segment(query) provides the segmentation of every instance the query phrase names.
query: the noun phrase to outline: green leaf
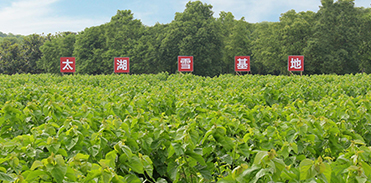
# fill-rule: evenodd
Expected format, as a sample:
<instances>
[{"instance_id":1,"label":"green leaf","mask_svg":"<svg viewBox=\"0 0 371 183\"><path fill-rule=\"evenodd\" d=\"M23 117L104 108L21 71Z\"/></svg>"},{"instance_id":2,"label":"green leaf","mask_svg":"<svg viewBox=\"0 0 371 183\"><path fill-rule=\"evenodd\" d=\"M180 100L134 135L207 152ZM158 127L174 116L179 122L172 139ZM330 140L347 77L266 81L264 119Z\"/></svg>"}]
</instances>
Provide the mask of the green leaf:
<instances>
[{"instance_id":1,"label":"green leaf","mask_svg":"<svg viewBox=\"0 0 371 183\"><path fill-rule=\"evenodd\" d=\"M325 168L326 169L322 170L324 175L325 175L325 176L327 180L327 182L331 182L331 178L332 172L331 166L327 163L322 163L325 164Z\"/></svg>"},{"instance_id":2,"label":"green leaf","mask_svg":"<svg viewBox=\"0 0 371 183\"><path fill-rule=\"evenodd\" d=\"M63 182L65 174L66 174L67 170L67 166L65 165L63 157L59 155L58 154L55 158L55 160L57 164L53 166L53 167L50 172L51 173L53 178L59 183Z\"/></svg>"},{"instance_id":3,"label":"green leaf","mask_svg":"<svg viewBox=\"0 0 371 183\"><path fill-rule=\"evenodd\" d=\"M173 145L170 145L168 149L168 158L169 158L175 153L175 149L174 149Z\"/></svg>"},{"instance_id":4,"label":"green leaf","mask_svg":"<svg viewBox=\"0 0 371 183\"><path fill-rule=\"evenodd\" d=\"M293 143L290 143L292 149L297 155L298 153L298 147L296 143L292 142Z\"/></svg>"},{"instance_id":5,"label":"green leaf","mask_svg":"<svg viewBox=\"0 0 371 183\"><path fill-rule=\"evenodd\" d=\"M128 165L134 172L142 174L144 173L144 169L140 159L139 160L138 156L134 155L129 159L128 164Z\"/></svg>"},{"instance_id":6,"label":"green leaf","mask_svg":"<svg viewBox=\"0 0 371 183\"><path fill-rule=\"evenodd\" d=\"M358 183L366 183L367 182L367 178L365 177L357 176L355 177Z\"/></svg>"},{"instance_id":7,"label":"green leaf","mask_svg":"<svg viewBox=\"0 0 371 183\"><path fill-rule=\"evenodd\" d=\"M113 177L110 171L109 173L107 170L105 170L102 172L101 181L102 179L104 183L107 182L111 182L111 181Z\"/></svg>"},{"instance_id":8,"label":"green leaf","mask_svg":"<svg viewBox=\"0 0 371 183\"><path fill-rule=\"evenodd\" d=\"M167 172L172 180L175 180L178 172L177 168L178 170L178 164L174 161L170 161L167 167Z\"/></svg>"},{"instance_id":9,"label":"green leaf","mask_svg":"<svg viewBox=\"0 0 371 183\"><path fill-rule=\"evenodd\" d=\"M89 150L89 151L94 158L99 152L100 150L100 145L94 145L88 148Z\"/></svg>"},{"instance_id":10,"label":"green leaf","mask_svg":"<svg viewBox=\"0 0 371 183\"><path fill-rule=\"evenodd\" d=\"M91 169L88 174L84 180L84 182L91 182L89 181L95 178L100 177L102 174L102 169L99 165L95 164L93 164Z\"/></svg>"},{"instance_id":11,"label":"green leaf","mask_svg":"<svg viewBox=\"0 0 371 183\"><path fill-rule=\"evenodd\" d=\"M263 169L260 169L256 174L253 180L249 182L254 183L255 183L262 177L268 174L269 173L269 169L265 169L267 168Z\"/></svg>"},{"instance_id":12,"label":"green leaf","mask_svg":"<svg viewBox=\"0 0 371 183\"><path fill-rule=\"evenodd\" d=\"M202 145L208 137L213 133L215 132L214 128L215 130L215 126L212 126L205 134L201 142Z\"/></svg>"},{"instance_id":13,"label":"green leaf","mask_svg":"<svg viewBox=\"0 0 371 183\"><path fill-rule=\"evenodd\" d=\"M131 174L127 175L124 177L124 179L125 181L129 183L142 183L140 179L136 176Z\"/></svg>"},{"instance_id":14,"label":"green leaf","mask_svg":"<svg viewBox=\"0 0 371 183\"><path fill-rule=\"evenodd\" d=\"M171 144L174 148L174 150L177 156L180 156L184 154L184 151L182 145L178 143L171 143Z\"/></svg>"},{"instance_id":15,"label":"green leaf","mask_svg":"<svg viewBox=\"0 0 371 183\"><path fill-rule=\"evenodd\" d=\"M13 157L13 158L10 162L11 166L15 168L16 167L19 165L19 159L17 157Z\"/></svg>"},{"instance_id":16,"label":"green leaf","mask_svg":"<svg viewBox=\"0 0 371 183\"><path fill-rule=\"evenodd\" d=\"M11 182L15 181L15 179L9 175L5 173L1 172L0 173L0 180L5 181L10 181Z\"/></svg>"},{"instance_id":17,"label":"green leaf","mask_svg":"<svg viewBox=\"0 0 371 183\"><path fill-rule=\"evenodd\" d=\"M167 179L160 178L155 182L158 183L169 183L165 180Z\"/></svg>"},{"instance_id":18,"label":"green leaf","mask_svg":"<svg viewBox=\"0 0 371 183\"><path fill-rule=\"evenodd\" d=\"M88 160L89 159L89 155L81 154L83 153L79 153L75 155L74 159L77 160L81 160L79 161L84 160Z\"/></svg>"},{"instance_id":19,"label":"green leaf","mask_svg":"<svg viewBox=\"0 0 371 183\"><path fill-rule=\"evenodd\" d=\"M366 163L362 161L361 164L364 172L366 176L370 179L371 179L371 166Z\"/></svg>"},{"instance_id":20,"label":"green leaf","mask_svg":"<svg viewBox=\"0 0 371 183\"><path fill-rule=\"evenodd\" d=\"M263 159L267 156L268 156L268 152L266 151L259 151L256 155L254 161L254 163L252 164L257 165L261 165Z\"/></svg>"},{"instance_id":21,"label":"green leaf","mask_svg":"<svg viewBox=\"0 0 371 183\"><path fill-rule=\"evenodd\" d=\"M201 155L194 152L188 151L187 150L185 154L191 157L197 161L199 163L204 166L206 165L205 161Z\"/></svg>"},{"instance_id":22,"label":"green leaf","mask_svg":"<svg viewBox=\"0 0 371 183\"><path fill-rule=\"evenodd\" d=\"M127 158L131 158L133 155L131 150L128 146L124 145L123 146L122 144L121 149L125 154L127 157Z\"/></svg>"},{"instance_id":23,"label":"green leaf","mask_svg":"<svg viewBox=\"0 0 371 183\"><path fill-rule=\"evenodd\" d=\"M144 155L141 156L141 161L143 165L144 170L145 170L150 177L152 177L153 171L153 163L151 159L148 157L150 156Z\"/></svg>"},{"instance_id":24,"label":"green leaf","mask_svg":"<svg viewBox=\"0 0 371 183\"><path fill-rule=\"evenodd\" d=\"M309 177L310 173L309 172L310 170L313 165L313 161L309 159L305 159L302 161L301 162L299 166L300 174L300 180L305 180Z\"/></svg>"},{"instance_id":25,"label":"green leaf","mask_svg":"<svg viewBox=\"0 0 371 183\"><path fill-rule=\"evenodd\" d=\"M111 152L107 153L105 159L109 160L109 162L108 166L112 168L115 168L116 164L115 165L117 154L115 150L112 150L114 151L109 151Z\"/></svg>"},{"instance_id":26,"label":"green leaf","mask_svg":"<svg viewBox=\"0 0 371 183\"><path fill-rule=\"evenodd\" d=\"M196 165L198 166L195 167L206 180L212 180L212 175L210 171L207 166Z\"/></svg>"},{"instance_id":27,"label":"green leaf","mask_svg":"<svg viewBox=\"0 0 371 183\"><path fill-rule=\"evenodd\" d=\"M0 164L2 164L4 162L9 160L9 158L0 158Z\"/></svg>"},{"instance_id":28,"label":"green leaf","mask_svg":"<svg viewBox=\"0 0 371 183\"><path fill-rule=\"evenodd\" d=\"M226 147L226 150L230 150L233 149L233 145L234 145L233 141L227 136L223 135L222 136L220 132L219 134L217 133L216 133L212 136L214 136L215 140L221 144L225 149Z\"/></svg>"},{"instance_id":29,"label":"green leaf","mask_svg":"<svg viewBox=\"0 0 371 183\"><path fill-rule=\"evenodd\" d=\"M77 173L76 175L77 172L73 169L71 167L67 167L67 171L65 176L69 179L75 182L77 181Z\"/></svg>"},{"instance_id":30,"label":"green leaf","mask_svg":"<svg viewBox=\"0 0 371 183\"><path fill-rule=\"evenodd\" d=\"M31 170L34 170L39 167L43 167L44 165L41 161L37 160L35 161L34 162L31 167Z\"/></svg>"},{"instance_id":31,"label":"green leaf","mask_svg":"<svg viewBox=\"0 0 371 183\"><path fill-rule=\"evenodd\" d=\"M27 174L26 181L30 182L35 181L36 178L41 178L42 175L46 175L48 174L44 171L40 170L33 170L35 171L31 171L28 175Z\"/></svg>"},{"instance_id":32,"label":"green leaf","mask_svg":"<svg viewBox=\"0 0 371 183\"><path fill-rule=\"evenodd\" d=\"M221 155L220 159L228 164L232 165L233 161L232 157L228 154L226 154L222 156Z\"/></svg>"},{"instance_id":33,"label":"green leaf","mask_svg":"<svg viewBox=\"0 0 371 183\"><path fill-rule=\"evenodd\" d=\"M74 138L68 139L67 142L66 147L69 152L77 143L79 139L80 138L76 137Z\"/></svg>"}]
</instances>

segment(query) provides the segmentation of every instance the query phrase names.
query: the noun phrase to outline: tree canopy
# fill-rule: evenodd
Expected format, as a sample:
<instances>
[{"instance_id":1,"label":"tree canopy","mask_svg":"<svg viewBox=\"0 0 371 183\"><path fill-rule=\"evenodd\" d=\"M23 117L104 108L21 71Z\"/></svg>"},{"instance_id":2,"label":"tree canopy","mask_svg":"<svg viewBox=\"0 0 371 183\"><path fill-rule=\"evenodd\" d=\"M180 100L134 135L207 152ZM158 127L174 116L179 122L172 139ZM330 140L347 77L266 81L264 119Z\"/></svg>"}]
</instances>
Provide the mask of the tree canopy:
<instances>
[{"instance_id":1,"label":"tree canopy","mask_svg":"<svg viewBox=\"0 0 371 183\"><path fill-rule=\"evenodd\" d=\"M64 32L55 34L41 35L34 34L26 36L7 34L0 32L0 73L6 74L27 73L59 73L59 57L76 56L76 72L82 74L111 74L113 70L113 57L130 57L130 71L134 74L167 72L174 74L177 70L177 55L194 55L194 74L205 76L214 76L226 73L234 73L234 56L251 55L251 69L253 74L288 74L287 67L287 55L305 55L305 69L304 74L346 74L362 72L371 73L371 8L354 7L354 0L322 0L319 12L298 12L291 10L281 14L280 22L271 22L249 23L243 17L237 21L231 12L221 12L216 19L212 10L212 5L197 1L188 2L184 11L176 13L173 22L166 24L157 24L153 26L144 26L140 20L136 19L130 10L118 10L108 23L88 28L78 33Z\"/></svg>"}]
</instances>

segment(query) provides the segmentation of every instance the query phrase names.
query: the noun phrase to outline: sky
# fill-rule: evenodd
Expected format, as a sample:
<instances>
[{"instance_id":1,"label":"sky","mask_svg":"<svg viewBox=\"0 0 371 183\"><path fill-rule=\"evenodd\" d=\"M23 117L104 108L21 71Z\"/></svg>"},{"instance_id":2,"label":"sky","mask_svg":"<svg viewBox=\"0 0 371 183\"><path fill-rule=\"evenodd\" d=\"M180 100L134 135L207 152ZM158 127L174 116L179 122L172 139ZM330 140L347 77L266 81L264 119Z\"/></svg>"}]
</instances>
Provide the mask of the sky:
<instances>
[{"instance_id":1,"label":"sky","mask_svg":"<svg viewBox=\"0 0 371 183\"><path fill-rule=\"evenodd\" d=\"M135 19L140 19L143 24L151 27L157 23L166 24L171 22L174 18L176 12L183 12L186 4L189 0L0 0L0 31L4 33L27 35L35 33L40 34L56 33L66 31L79 32L88 27L97 26L109 22L112 16L116 14L117 10L131 10ZM293 9L297 12L304 11L312 11L317 12L321 5L320 0L202 0L203 3L211 4L213 7L214 17L219 17L220 11L231 12L237 20L244 17L247 22L253 23L265 21L275 22L278 21L281 14ZM371 4L370 0L355 0L356 7L363 7L370 8Z\"/></svg>"}]
</instances>

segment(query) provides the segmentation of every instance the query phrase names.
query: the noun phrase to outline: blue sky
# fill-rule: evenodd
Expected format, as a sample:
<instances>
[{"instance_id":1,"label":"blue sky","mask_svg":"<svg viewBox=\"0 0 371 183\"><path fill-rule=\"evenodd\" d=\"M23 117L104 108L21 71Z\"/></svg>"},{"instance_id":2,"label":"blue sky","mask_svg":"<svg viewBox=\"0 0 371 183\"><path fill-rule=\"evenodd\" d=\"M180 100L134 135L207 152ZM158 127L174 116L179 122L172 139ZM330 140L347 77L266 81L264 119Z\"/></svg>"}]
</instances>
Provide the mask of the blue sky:
<instances>
[{"instance_id":1,"label":"blue sky","mask_svg":"<svg viewBox=\"0 0 371 183\"><path fill-rule=\"evenodd\" d=\"M0 32L27 35L35 33L53 33L67 31L79 32L88 27L100 25L110 21L110 18L116 14L117 10L123 10L130 9L134 14L134 18L140 19L144 25L153 26L156 22L163 23L169 23L174 19L175 13L183 11L188 0L91 0L0 0ZM244 17L247 22L278 21L281 14L293 9L298 12L303 11L318 11L320 4L320 0L202 0L202 2L213 5L214 16L218 17L220 11L232 12L236 19ZM371 3L369 0L354 0L357 7L365 7L369 8Z\"/></svg>"}]
</instances>

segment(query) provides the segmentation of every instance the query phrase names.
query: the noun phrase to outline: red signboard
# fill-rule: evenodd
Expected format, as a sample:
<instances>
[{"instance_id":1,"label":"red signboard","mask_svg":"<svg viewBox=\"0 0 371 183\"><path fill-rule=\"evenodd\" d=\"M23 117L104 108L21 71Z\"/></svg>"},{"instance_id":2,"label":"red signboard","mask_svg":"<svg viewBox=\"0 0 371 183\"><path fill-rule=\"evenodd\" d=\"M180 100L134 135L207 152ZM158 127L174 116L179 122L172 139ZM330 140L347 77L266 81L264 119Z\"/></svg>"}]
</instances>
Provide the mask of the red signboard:
<instances>
[{"instance_id":1,"label":"red signboard","mask_svg":"<svg viewBox=\"0 0 371 183\"><path fill-rule=\"evenodd\" d=\"M129 57L117 57L115 58L114 59L114 72L117 73L129 73L130 69L129 64L130 63L129 60L130 60Z\"/></svg>"},{"instance_id":2,"label":"red signboard","mask_svg":"<svg viewBox=\"0 0 371 183\"><path fill-rule=\"evenodd\" d=\"M61 57L60 60L60 72L64 73L68 73L75 72L75 57Z\"/></svg>"},{"instance_id":3,"label":"red signboard","mask_svg":"<svg viewBox=\"0 0 371 183\"><path fill-rule=\"evenodd\" d=\"M192 72L193 70L193 56L178 56L178 71L181 72Z\"/></svg>"},{"instance_id":4,"label":"red signboard","mask_svg":"<svg viewBox=\"0 0 371 183\"><path fill-rule=\"evenodd\" d=\"M304 71L304 56L289 56L288 59L288 71Z\"/></svg>"},{"instance_id":5,"label":"red signboard","mask_svg":"<svg viewBox=\"0 0 371 183\"><path fill-rule=\"evenodd\" d=\"M239 71L243 72L243 71L247 72L250 71L250 56L235 56L235 71Z\"/></svg>"}]
</instances>

